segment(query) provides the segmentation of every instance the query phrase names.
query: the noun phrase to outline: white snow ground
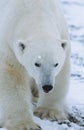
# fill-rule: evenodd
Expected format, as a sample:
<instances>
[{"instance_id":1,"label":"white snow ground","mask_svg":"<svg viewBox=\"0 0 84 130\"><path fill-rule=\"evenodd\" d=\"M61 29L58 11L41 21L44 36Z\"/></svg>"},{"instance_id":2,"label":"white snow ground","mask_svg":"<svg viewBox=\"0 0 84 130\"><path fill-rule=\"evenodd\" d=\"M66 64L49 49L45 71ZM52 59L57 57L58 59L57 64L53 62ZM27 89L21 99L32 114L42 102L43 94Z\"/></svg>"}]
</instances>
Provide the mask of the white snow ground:
<instances>
[{"instance_id":1,"label":"white snow ground","mask_svg":"<svg viewBox=\"0 0 84 130\"><path fill-rule=\"evenodd\" d=\"M51 122L47 120L42 120L36 117L35 118L35 122L36 122L41 126L43 130L84 130L84 0L60 0L62 1L65 15L68 25L70 34L72 47L71 62L71 69L72 67L71 74L71 79L70 90L68 96L68 103L70 108L71 118L70 117L71 122L69 123L58 124L58 122ZM7 0L4 0L0 1L0 9L4 4L5 2L3 1L9 1ZM6 130L4 129L0 129L1 130Z\"/></svg>"}]
</instances>

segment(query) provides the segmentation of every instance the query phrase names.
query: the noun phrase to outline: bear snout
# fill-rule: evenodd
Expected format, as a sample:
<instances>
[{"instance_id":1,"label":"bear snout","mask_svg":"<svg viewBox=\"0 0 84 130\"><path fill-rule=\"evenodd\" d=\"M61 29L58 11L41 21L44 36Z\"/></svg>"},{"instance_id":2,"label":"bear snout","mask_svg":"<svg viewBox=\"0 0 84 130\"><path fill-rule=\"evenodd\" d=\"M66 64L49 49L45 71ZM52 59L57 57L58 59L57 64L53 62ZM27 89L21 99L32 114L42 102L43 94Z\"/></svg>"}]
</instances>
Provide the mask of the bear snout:
<instances>
[{"instance_id":1,"label":"bear snout","mask_svg":"<svg viewBox=\"0 0 84 130\"><path fill-rule=\"evenodd\" d=\"M47 93L53 89L53 86L51 85L46 85L42 86L43 91L46 93Z\"/></svg>"}]
</instances>

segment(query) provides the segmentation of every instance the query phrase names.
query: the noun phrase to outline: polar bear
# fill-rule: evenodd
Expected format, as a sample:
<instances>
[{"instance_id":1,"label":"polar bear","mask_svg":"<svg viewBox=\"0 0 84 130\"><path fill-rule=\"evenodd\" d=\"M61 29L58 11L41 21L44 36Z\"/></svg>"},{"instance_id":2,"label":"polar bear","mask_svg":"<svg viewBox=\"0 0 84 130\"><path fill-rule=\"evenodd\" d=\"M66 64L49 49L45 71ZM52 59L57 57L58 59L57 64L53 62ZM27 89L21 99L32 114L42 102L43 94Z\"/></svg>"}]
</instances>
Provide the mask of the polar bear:
<instances>
[{"instance_id":1,"label":"polar bear","mask_svg":"<svg viewBox=\"0 0 84 130\"><path fill-rule=\"evenodd\" d=\"M69 86L70 68L70 42L67 29L67 26L58 0L9 0L5 5L3 15L1 20L0 18L0 126L7 128L9 130L41 130L40 126L35 123L33 119L33 113L42 119L46 118L50 120L66 120L67 118L66 97L68 90ZM34 113L31 106L32 102L32 99L37 102L36 108L35 108Z\"/></svg>"}]
</instances>

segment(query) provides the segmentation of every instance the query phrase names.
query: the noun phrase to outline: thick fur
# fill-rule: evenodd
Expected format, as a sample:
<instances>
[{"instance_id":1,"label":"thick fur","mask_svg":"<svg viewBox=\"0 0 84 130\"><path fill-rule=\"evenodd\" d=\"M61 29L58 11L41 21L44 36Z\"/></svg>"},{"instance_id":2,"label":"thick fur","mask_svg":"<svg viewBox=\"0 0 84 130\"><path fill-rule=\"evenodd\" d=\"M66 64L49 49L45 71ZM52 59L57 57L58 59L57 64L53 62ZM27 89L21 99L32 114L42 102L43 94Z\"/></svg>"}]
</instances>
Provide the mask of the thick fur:
<instances>
[{"instance_id":1,"label":"thick fur","mask_svg":"<svg viewBox=\"0 0 84 130\"><path fill-rule=\"evenodd\" d=\"M4 4L5 7L1 10L5 12L1 15L3 15L2 19L0 19L0 125L10 130L39 130L41 129L38 125L34 123L33 119L33 112L31 108L32 99L36 102L39 96L37 107L34 112L35 115L41 118L47 118L51 120L62 120L67 119L67 115L65 101L65 97L66 97L69 85L70 67L70 43L68 35L67 26L59 4L58 0L10 0ZM41 86L43 82L47 83L46 78L44 80L38 75L42 73L43 77L46 77L44 71L37 72L32 65L31 62L33 63L35 56L41 58L44 53L47 57L41 60L47 61L42 65L46 66L46 74L50 72L51 77L55 77L52 80L54 86L53 90L48 93L43 92ZM49 65L54 57L60 62L60 66L56 70L52 72L52 68ZM24 51L19 45L20 42L24 43L26 48ZM67 42L66 48L61 48L61 42ZM32 97L31 90L33 94L33 99Z\"/></svg>"}]
</instances>

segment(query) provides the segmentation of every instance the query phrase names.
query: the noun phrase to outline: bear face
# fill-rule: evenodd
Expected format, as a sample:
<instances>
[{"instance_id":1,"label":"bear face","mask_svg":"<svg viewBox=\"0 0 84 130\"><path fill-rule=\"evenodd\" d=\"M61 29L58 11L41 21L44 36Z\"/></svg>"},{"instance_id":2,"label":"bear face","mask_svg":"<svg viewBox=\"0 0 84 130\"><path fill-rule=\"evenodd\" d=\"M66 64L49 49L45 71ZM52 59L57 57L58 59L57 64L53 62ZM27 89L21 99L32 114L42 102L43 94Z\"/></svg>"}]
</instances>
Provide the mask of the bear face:
<instances>
[{"instance_id":1,"label":"bear face","mask_svg":"<svg viewBox=\"0 0 84 130\"><path fill-rule=\"evenodd\" d=\"M14 49L16 57L19 61L25 68L30 76L35 80L39 90L42 90L47 93L53 89L54 88L56 76L58 75L62 68L64 64L66 58L67 42L63 42L58 40L54 41L55 40L48 40L45 44L42 40L34 42L28 43L28 41L18 40L14 45Z\"/></svg>"}]
</instances>

